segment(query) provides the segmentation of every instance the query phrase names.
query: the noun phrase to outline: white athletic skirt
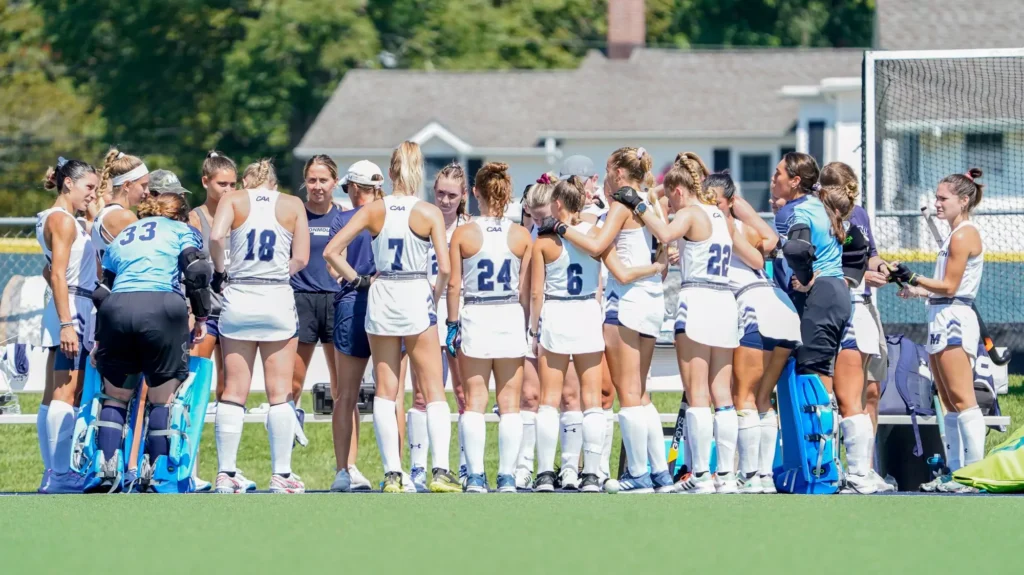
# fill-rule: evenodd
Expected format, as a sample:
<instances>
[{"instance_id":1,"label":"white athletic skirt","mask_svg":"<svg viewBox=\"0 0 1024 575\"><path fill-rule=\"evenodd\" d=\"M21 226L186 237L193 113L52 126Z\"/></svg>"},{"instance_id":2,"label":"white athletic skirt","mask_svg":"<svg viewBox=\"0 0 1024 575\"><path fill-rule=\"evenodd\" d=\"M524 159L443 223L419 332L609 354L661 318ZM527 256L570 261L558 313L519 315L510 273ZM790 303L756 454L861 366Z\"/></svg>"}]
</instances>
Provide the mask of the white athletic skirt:
<instances>
[{"instance_id":1,"label":"white athletic skirt","mask_svg":"<svg viewBox=\"0 0 1024 575\"><path fill-rule=\"evenodd\" d=\"M422 276L411 274L389 277L382 273L371 285L369 289L367 311L365 318L365 330L367 334L387 336L410 336L419 334L437 323L437 316L431 288L424 272Z\"/></svg>"},{"instance_id":2,"label":"white athletic skirt","mask_svg":"<svg viewBox=\"0 0 1024 575\"><path fill-rule=\"evenodd\" d=\"M739 313L736 299L727 284L696 283L692 284L684 283L680 289L678 309L676 317L675 330L677 334L685 332L688 338L698 343L719 348L735 348L739 346Z\"/></svg>"},{"instance_id":3,"label":"white athletic skirt","mask_svg":"<svg viewBox=\"0 0 1024 575\"><path fill-rule=\"evenodd\" d=\"M225 288L219 324L219 329L222 336L241 341L283 341L296 336L298 323L293 291L289 283L255 284L232 282Z\"/></svg>"},{"instance_id":4,"label":"white athletic skirt","mask_svg":"<svg viewBox=\"0 0 1024 575\"><path fill-rule=\"evenodd\" d=\"M468 300L464 305L460 316L461 326L461 352L469 357L481 359L522 358L526 356L527 345L525 315L522 307L517 299L498 302L472 303Z\"/></svg>"},{"instance_id":5,"label":"white athletic skirt","mask_svg":"<svg viewBox=\"0 0 1024 575\"><path fill-rule=\"evenodd\" d=\"M603 352L605 348L602 326L603 318L601 307L593 295L587 299L557 300L545 299L541 313L540 345L550 352L567 355Z\"/></svg>"},{"instance_id":6,"label":"white athletic skirt","mask_svg":"<svg viewBox=\"0 0 1024 575\"><path fill-rule=\"evenodd\" d=\"M84 348L91 351L93 347L95 334L95 323L96 313L91 297L82 292L78 292L76 288L71 288L72 295L70 295L69 300L71 318L76 323L74 328L81 341ZM44 309L42 319L42 348L60 347L60 320L52 297L47 303Z\"/></svg>"},{"instance_id":7,"label":"white athletic skirt","mask_svg":"<svg viewBox=\"0 0 1024 575\"><path fill-rule=\"evenodd\" d=\"M960 303L937 305L931 304L927 306L928 316L929 338L927 344L927 350L929 354L935 354L950 346L961 346L970 358L976 358L980 340L980 330L977 317L971 306Z\"/></svg>"},{"instance_id":8,"label":"white athletic skirt","mask_svg":"<svg viewBox=\"0 0 1024 575\"><path fill-rule=\"evenodd\" d=\"M735 296L740 316L740 334L745 333L751 329L756 330L763 337L781 341L801 343L800 320L795 308L788 297L769 283L765 282L746 286L738 291Z\"/></svg>"},{"instance_id":9,"label":"white athletic skirt","mask_svg":"<svg viewBox=\"0 0 1024 575\"><path fill-rule=\"evenodd\" d=\"M624 286L617 281L610 275L604 291L604 324L621 325L650 337L657 337L660 333L665 314L663 293L661 283L635 283Z\"/></svg>"},{"instance_id":10,"label":"white athletic skirt","mask_svg":"<svg viewBox=\"0 0 1024 575\"><path fill-rule=\"evenodd\" d=\"M846 325L841 344L841 349L855 349L867 355L880 355L881 340L878 327L866 303L862 301L853 302L851 316Z\"/></svg>"}]
</instances>

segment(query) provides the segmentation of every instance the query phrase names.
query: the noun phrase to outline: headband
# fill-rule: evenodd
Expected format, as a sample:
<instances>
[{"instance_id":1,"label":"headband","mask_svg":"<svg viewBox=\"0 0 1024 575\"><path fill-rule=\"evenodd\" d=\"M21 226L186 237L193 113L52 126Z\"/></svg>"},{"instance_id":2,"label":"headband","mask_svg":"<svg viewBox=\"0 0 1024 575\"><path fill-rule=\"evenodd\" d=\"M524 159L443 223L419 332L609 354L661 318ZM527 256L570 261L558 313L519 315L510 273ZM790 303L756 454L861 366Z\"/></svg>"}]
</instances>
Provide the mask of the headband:
<instances>
[{"instance_id":1,"label":"headband","mask_svg":"<svg viewBox=\"0 0 1024 575\"><path fill-rule=\"evenodd\" d=\"M125 183L135 181L148 174L150 172L144 163L126 173L112 178L112 184L115 188Z\"/></svg>"},{"instance_id":2,"label":"headband","mask_svg":"<svg viewBox=\"0 0 1024 575\"><path fill-rule=\"evenodd\" d=\"M646 154L646 150L642 147L637 148L637 158L638 160L642 159L645 154Z\"/></svg>"},{"instance_id":3,"label":"headband","mask_svg":"<svg viewBox=\"0 0 1024 575\"><path fill-rule=\"evenodd\" d=\"M974 183L975 179L974 178L969 171L964 174L964 176Z\"/></svg>"}]
</instances>

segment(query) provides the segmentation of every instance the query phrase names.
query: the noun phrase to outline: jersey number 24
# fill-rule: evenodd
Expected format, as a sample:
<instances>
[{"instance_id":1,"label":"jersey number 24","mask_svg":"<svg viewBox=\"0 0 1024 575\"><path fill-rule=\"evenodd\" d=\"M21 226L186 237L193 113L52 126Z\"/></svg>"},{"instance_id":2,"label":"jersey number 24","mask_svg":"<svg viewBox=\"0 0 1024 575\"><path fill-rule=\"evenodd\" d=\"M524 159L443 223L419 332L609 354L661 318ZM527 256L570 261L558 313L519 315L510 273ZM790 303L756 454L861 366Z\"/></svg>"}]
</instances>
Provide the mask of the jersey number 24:
<instances>
[{"instance_id":1,"label":"jersey number 24","mask_svg":"<svg viewBox=\"0 0 1024 575\"><path fill-rule=\"evenodd\" d=\"M477 269L479 270L478 279L478 289L481 291L495 291L495 284L491 279L494 275L495 264L492 260L486 259L478 260ZM501 286L504 291L511 291L511 282L512 278L511 269L511 259L505 259L498 270L496 280Z\"/></svg>"}]
</instances>

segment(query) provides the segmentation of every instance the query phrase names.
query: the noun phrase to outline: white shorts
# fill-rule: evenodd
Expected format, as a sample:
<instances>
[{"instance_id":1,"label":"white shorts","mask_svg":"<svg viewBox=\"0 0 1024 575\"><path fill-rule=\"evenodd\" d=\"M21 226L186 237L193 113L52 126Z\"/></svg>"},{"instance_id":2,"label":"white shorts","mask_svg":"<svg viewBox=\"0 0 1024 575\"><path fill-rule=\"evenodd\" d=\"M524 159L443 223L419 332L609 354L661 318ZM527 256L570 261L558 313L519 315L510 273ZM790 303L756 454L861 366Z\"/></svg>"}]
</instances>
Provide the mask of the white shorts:
<instances>
[{"instance_id":1,"label":"white shorts","mask_svg":"<svg viewBox=\"0 0 1024 575\"><path fill-rule=\"evenodd\" d=\"M291 339L297 335L298 321L293 290L288 283L266 284L236 283L228 283L224 291L223 303L219 320L219 331L222 336L241 341L279 341Z\"/></svg>"},{"instance_id":2,"label":"white shorts","mask_svg":"<svg viewBox=\"0 0 1024 575\"><path fill-rule=\"evenodd\" d=\"M481 359L522 358L526 356L527 350L526 328L524 311L518 300L499 303L465 303L460 316L461 328L461 352L469 357Z\"/></svg>"},{"instance_id":3,"label":"white shorts","mask_svg":"<svg viewBox=\"0 0 1024 575\"><path fill-rule=\"evenodd\" d=\"M855 349L867 355L876 356L881 354L880 348L882 344L878 326L866 303L859 301L853 303L851 316L846 325L841 342L841 349L850 350Z\"/></svg>"},{"instance_id":4,"label":"white shorts","mask_svg":"<svg viewBox=\"0 0 1024 575\"><path fill-rule=\"evenodd\" d=\"M972 307L959 303L954 304L934 305L927 305L929 335L926 347L929 354L936 354L948 347L959 346L963 348L969 357L976 358L980 341L980 331L978 319Z\"/></svg>"},{"instance_id":5,"label":"white shorts","mask_svg":"<svg viewBox=\"0 0 1024 575\"><path fill-rule=\"evenodd\" d=\"M391 277L381 274L371 285L369 289L367 311L365 318L365 330L367 334L387 336L410 336L419 334L437 323L436 309L433 300L432 290L424 272L422 278L417 274L408 274Z\"/></svg>"},{"instance_id":6,"label":"white shorts","mask_svg":"<svg viewBox=\"0 0 1024 575\"><path fill-rule=\"evenodd\" d=\"M588 299L562 300L546 299L541 312L540 344L544 349L557 354L567 355L603 352L605 348L602 325L603 319L601 307L593 295Z\"/></svg>"},{"instance_id":7,"label":"white shorts","mask_svg":"<svg viewBox=\"0 0 1024 575\"><path fill-rule=\"evenodd\" d=\"M689 284L684 283L679 292L679 301L675 327L675 334L685 333L688 338L698 343L719 348L735 348L739 346L739 314L736 299L727 284Z\"/></svg>"},{"instance_id":8,"label":"white shorts","mask_svg":"<svg viewBox=\"0 0 1024 575\"><path fill-rule=\"evenodd\" d=\"M91 351L94 345L96 312L91 297L86 295L84 291L78 292L76 288L71 288L72 295L70 295L69 300L71 318L75 324L74 329L80 340L83 349ZM43 310L41 346L45 348L57 347L61 345L60 336L61 326L54 302L51 298Z\"/></svg>"},{"instance_id":9,"label":"white shorts","mask_svg":"<svg viewBox=\"0 0 1024 575\"><path fill-rule=\"evenodd\" d=\"M621 325L649 337L656 338L660 333L665 314L663 290L660 282L656 284L635 283L624 286L616 281L614 277L610 277L604 291L604 323L610 325Z\"/></svg>"},{"instance_id":10,"label":"white shorts","mask_svg":"<svg viewBox=\"0 0 1024 575\"><path fill-rule=\"evenodd\" d=\"M788 297L769 283L758 283L741 288L735 295L740 316L740 332L744 334L756 330L763 338L797 344L801 343L800 319L794 306Z\"/></svg>"}]
</instances>

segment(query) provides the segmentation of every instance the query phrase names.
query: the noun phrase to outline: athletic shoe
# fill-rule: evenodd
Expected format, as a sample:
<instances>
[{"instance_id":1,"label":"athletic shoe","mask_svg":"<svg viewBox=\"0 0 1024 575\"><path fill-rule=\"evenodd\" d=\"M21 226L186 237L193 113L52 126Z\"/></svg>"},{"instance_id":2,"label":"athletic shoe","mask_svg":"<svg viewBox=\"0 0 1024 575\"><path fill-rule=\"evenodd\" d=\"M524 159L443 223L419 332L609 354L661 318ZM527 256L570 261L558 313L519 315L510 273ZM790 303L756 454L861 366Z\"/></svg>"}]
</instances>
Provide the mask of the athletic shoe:
<instances>
[{"instance_id":1,"label":"athletic shoe","mask_svg":"<svg viewBox=\"0 0 1024 575\"><path fill-rule=\"evenodd\" d=\"M463 464L459 466L458 473L458 478L459 482L464 490L465 490L467 483L468 473L467 466Z\"/></svg>"},{"instance_id":2,"label":"athletic shoe","mask_svg":"<svg viewBox=\"0 0 1024 575\"><path fill-rule=\"evenodd\" d=\"M385 475L382 485L382 493L403 493L402 476L402 472L387 472Z\"/></svg>"},{"instance_id":3,"label":"athletic shoe","mask_svg":"<svg viewBox=\"0 0 1024 575\"><path fill-rule=\"evenodd\" d=\"M710 472L699 473L691 473L676 485L677 492L687 494L712 494L716 493L715 481ZM735 487L735 480L733 484Z\"/></svg>"},{"instance_id":4,"label":"athletic shoe","mask_svg":"<svg viewBox=\"0 0 1024 575\"><path fill-rule=\"evenodd\" d=\"M568 491L577 491L579 488L579 478L578 473L575 469L568 467L561 469L559 475L559 483L562 489Z\"/></svg>"},{"instance_id":5,"label":"athletic shoe","mask_svg":"<svg viewBox=\"0 0 1024 575\"><path fill-rule=\"evenodd\" d=\"M730 472L725 474L717 473L714 474L714 485L716 493L725 494L733 494L738 493L738 481L735 473Z\"/></svg>"},{"instance_id":6,"label":"athletic shoe","mask_svg":"<svg viewBox=\"0 0 1024 575\"><path fill-rule=\"evenodd\" d=\"M978 493L979 489L962 484L954 480L951 475L946 475L947 480L937 486L937 491L941 493Z\"/></svg>"},{"instance_id":7,"label":"athletic shoe","mask_svg":"<svg viewBox=\"0 0 1024 575\"><path fill-rule=\"evenodd\" d=\"M422 493L430 491L426 483L426 474L424 468L417 467L411 469L410 475L412 483L417 493Z\"/></svg>"},{"instance_id":8,"label":"athletic shoe","mask_svg":"<svg viewBox=\"0 0 1024 575\"><path fill-rule=\"evenodd\" d=\"M538 474L536 479L533 484L533 492L553 492L555 488L556 477L553 471L546 471Z\"/></svg>"},{"instance_id":9,"label":"athletic shoe","mask_svg":"<svg viewBox=\"0 0 1024 575\"><path fill-rule=\"evenodd\" d=\"M877 490L877 484L867 475L857 475L848 473L845 477L840 493L845 494L874 494Z\"/></svg>"},{"instance_id":10,"label":"athletic shoe","mask_svg":"<svg viewBox=\"0 0 1024 575\"><path fill-rule=\"evenodd\" d=\"M619 493L628 494L638 493L642 494L655 492L649 473L644 473L642 476L632 477L627 470L619 480Z\"/></svg>"},{"instance_id":11,"label":"athletic shoe","mask_svg":"<svg viewBox=\"0 0 1024 575\"><path fill-rule=\"evenodd\" d=\"M767 494L777 494L777 489L775 485L774 480L773 474L763 474L759 476L762 487L762 493Z\"/></svg>"},{"instance_id":12,"label":"athletic shoe","mask_svg":"<svg viewBox=\"0 0 1024 575\"><path fill-rule=\"evenodd\" d=\"M330 488L330 492L351 492L352 480L350 475L348 469L342 469L337 471L335 478Z\"/></svg>"},{"instance_id":13,"label":"athletic shoe","mask_svg":"<svg viewBox=\"0 0 1024 575\"><path fill-rule=\"evenodd\" d=\"M37 490L38 493L46 493L46 489L52 472L53 471L49 469L45 469L43 474L40 485Z\"/></svg>"},{"instance_id":14,"label":"athletic shoe","mask_svg":"<svg viewBox=\"0 0 1024 575\"><path fill-rule=\"evenodd\" d=\"M675 491L674 481L671 473L667 470L666 470L656 474L651 474L651 480L656 493L671 493Z\"/></svg>"},{"instance_id":15,"label":"athletic shoe","mask_svg":"<svg viewBox=\"0 0 1024 575\"><path fill-rule=\"evenodd\" d=\"M432 468L432 479L429 485L429 491L436 493L457 493L463 490L461 483L457 478L453 476L449 470L440 468Z\"/></svg>"},{"instance_id":16,"label":"athletic shoe","mask_svg":"<svg viewBox=\"0 0 1024 575\"><path fill-rule=\"evenodd\" d=\"M195 487L194 492L199 493L207 493L212 491L213 486L211 482L202 479L194 476Z\"/></svg>"},{"instance_id":17,"label":"athletic shoe","mask_svg":"<svg viewBox=\"0 0 1024 575\"><path fill-rule=\"evenodd\" d=\"M86 476L70 470L64 473L51 472L44 493L49 494L78 494L83 493L85 485Z\"/></svg>"},{"instance_id":18,"label":"athletic shoe","mask_svg":"<svg viewBox=\"0 0 1024 575\"><path fill-rule=\"evenodd\" d=\"M296 494L305 492L305 487L299 476L294 473L289 473L288 477L278 474L273 474L270 481L269 489L271 493L281 493Z\"/></svg>"},{"instance_id":19,"label":"athletic shoe","mask_svg":"<svg viewBox=\"0 0 1024 575\"><path fill-rule=\"evenodd\" d=\"M595 474L583 473L579 490L583 493L597 493L601 492L603 483L600 477Z\"/></svg>"},{"instance_id":20,"label":"athletic shoe","mask_svg":"<svg viewBox=\"0 0 1024 575\"><path fill-rule=\"evenodd\" d=\"M738 487L737 492L741 494L760 494L764 492L761 480L755 471L749 474L740 474L737 480Z\"/></svg>"},{"instance_id":21,"label":"athletic shoe","mask_svg":"<svg viewBox=\"0 0 1024 575\"><path fill-rule=\"evenodd\" d=\"M252 492L256 490L255 482L249 480L239 471L235 471L233 476L224 471L218 473L215 483L215 492L223 494L232 494Z\"/></svg>"},{"instance_id":22,"label":"athletic shoe","mask_svg":"<svg viewBox=\"0 0 1024 575\"><path fill-rule=\"evenodd\" d=\"M410 475L404 471L401 473L402 477L402 485L404 493L416 493L417 491L415 486Z\"/></svg>"},{"instance_id":23,"label":"athletic shoe","mask_svg":"<svg viewBox=\"0 0 1024 575\"><path fill-rule=\"evenodd\" d=\"M466 480L466 484L465 493L488 493L486 480L483 474L468 474Z\"/></svg>"},{"instance_id":24,"label":"athletic shoe","mask_svg":"<svg viewBox=\"0 0 1024 575\"><path fill-rule=\"evenodd\" d=\"M370 482L358 469L354 464L348 468L348 473L350 477L351 485L351 491L356 492L367 492L372 491L372 486Z\"/></svg>"},{"instance_id":25,"label":"athletic shoe","mask_svg":"<svg viewBox=\"0 0 1024 575\"><path fill-rule=\"evenodd\" d=\"M868 473L868 477L876 486L876 493L884 493L897 491L897 487L893 478L891 483L883 478L874 470L870 470Z\"/></svg>"},{"instance_id":26,"label":"athletic shoe","mask_svg":"<svg viewBox=\"0 0 1024 575\"><path fill-rule=\"evenodd\" d=\"M925 492L936 492L939 485L951 479L951 476L948 474L943 474L936 477L932 480L928 482L924 483L920 485L919 490Z\"/></svg>"},{"instance_id":27,"label":"athletic shoe","mask_svg":"<svg viewBox=\"0 0 1024 575\"><path fill-rule=\"evenodd\" d=\"M516 483L517 489L526 490L532 489L533 485L532 471L525 467L517 467L514 474L516 479Z\"/></svg>"},{"instance_id":28,"label":"athletic shoe","mask_svg":"<svg viewBox=\"0 0 1024 575\"><path fill-rule=\"evenodd\" d=\"M515 478L512 474L499 474L497 478L497 491L500 493L517 493Z\"/></svg>"}]
</instances>

